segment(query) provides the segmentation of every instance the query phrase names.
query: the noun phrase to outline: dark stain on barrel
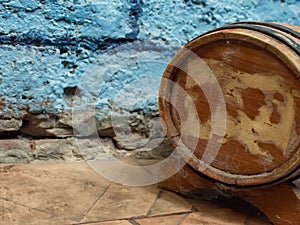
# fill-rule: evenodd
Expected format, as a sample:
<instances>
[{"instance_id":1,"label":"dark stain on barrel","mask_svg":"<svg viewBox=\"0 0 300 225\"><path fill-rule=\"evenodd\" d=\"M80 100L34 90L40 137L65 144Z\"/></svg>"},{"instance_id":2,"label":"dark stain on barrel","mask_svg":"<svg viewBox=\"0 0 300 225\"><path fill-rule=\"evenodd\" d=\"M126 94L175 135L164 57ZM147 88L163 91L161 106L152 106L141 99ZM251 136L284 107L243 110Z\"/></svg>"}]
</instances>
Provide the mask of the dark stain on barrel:
<instances>
[{"instance_id":1,"label":"dark stain on barrel","mask_svg":"<svg viewBox=\"0 0 300 225\"><path fill-rule=\"evenodd\" d=\"M270 154L271 154L272 158L272 164L277 165L285 160L286 160L286 156L283 153L282 149L281 149L273 143L260 141L257 141L257 145L263 150L264 150Z\"/></svg>"},{"instance_id":2,"label":"dark stain on barrel","mask_svg":"<svg viewBox=\"0 0 300 225\"><path fill-rule=\"evenodd\" d=\"M275 99L281 102L284 102L284 96L283 96L279 93L277 92L273 94L273 99Z\"/></svg>"},{"instance_id":3,"label":"dark stain on barrel","mask_svg":"<svg viewBox=\"0 0 300 225\"><path fill-rule=\"evenodd\" d=\"M278 108L277 103L284 103L284 96L281 94L277 92L273 94L273 98L272 107L273 109L269 119L271 123L276 124L278 124L280 122L281 118L281 116L279 112L278 113Z\"/></svg>"},{"instance_id":4,"label":"dark stain on barrel","mask_svg":"<svg viewBox=\"0 0 300 225\"><path fill-rule=\"evenodd\" d=\"M210 105L209 104L205 94L201 88L201 87L197 85L187 91L189 92L188 93L191 97L194 96L194 104L196 108L198 115L199 120L204 123L210 120L211 116L210 107L206 107Z\"/></svg>"},{"instance_id":5,"label":"dark stain on barrel","mask_svg":"<svg viewBox=\"0 0 300 225\"><path fill-rule=\"evenodd\" d=\"M259 111L260 107L266 104L265 100L265 96L263 92L261 90L254 88L247 88L242 90L241 91L241 95L243 100L244 106L244 110L247 116L252 120L256 119L255 118L259 113Z\"/></svg>"},{"instance_id":6,"label":"dark stain on barrel","mask_svg":"<svg viewBox=\"0 0 300 225\"><path fill-rule=\"evenodd\" d=\"M272 106L273 106L273 110L270 117L270 122L274 124L278 124L280 122L281 116L278 111L277 109L277 105L273 103Z\"/></svg>"}]
</instances>

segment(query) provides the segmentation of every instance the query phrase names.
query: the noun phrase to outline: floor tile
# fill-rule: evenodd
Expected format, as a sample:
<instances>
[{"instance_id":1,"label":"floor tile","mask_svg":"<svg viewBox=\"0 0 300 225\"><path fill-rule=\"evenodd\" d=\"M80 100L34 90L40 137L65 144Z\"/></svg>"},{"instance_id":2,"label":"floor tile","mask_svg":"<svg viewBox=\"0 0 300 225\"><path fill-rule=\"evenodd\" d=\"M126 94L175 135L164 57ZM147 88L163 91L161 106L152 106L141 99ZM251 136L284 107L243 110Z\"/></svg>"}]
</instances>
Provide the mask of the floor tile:
<instances>
[{"instance_id":1,"label":"floor tile","mask_svg":"<svg viewBox=\"0 0 300 225\"><path fill-rule=\"evenodd\" d=\"M0 196L4 199L14 202L20 205L47 213L57 217L74 219L75 221L81 218L85 213L97 200L106 190L111 183L102 178L89 168L86 164L80 163L64 163L60 164L48 164L28 165L24 166L18 165L14 166L8 173L1 173L0 180Z\"/></svg>"},{"instance_id":2,"label":"floor tile","mask_svg":"<svg viewBox=\"0 0 300 225\"><path fill-rule=\"evenodd\" d=\"M155 186L141 187L131 187L113 183L99 175L88 163L65 163L45 164L39 163L29 165L0 165L0 225L57 225L81 224L100 225L160 225L191 225L195 224L222 225L266 225L270 224L267 219L260 215L258 210L241 200L237 199L224 199L220 197L210 200L185 198L174 193L160 189ZM107 170L113 170L122 176L130 171L116 171L113 164L108 161L104 166ZM140 162L132 160L123 160L124 163L134 166L141 165L148 165L150 161ZM138 180L141 174L136 173Z\"/></svg>"},{"instance_id":3,"label":"floor tile","mask_svg":"<svg viewBox=\"0 0 300 225\"><path fill-rule=\"evenodd\" d=\"M108 159L96 159L98 160L89 161L89 165L96 171L108 179L114 182L132 186L143 186L155 184L157 183L157 178L150 173L142 166L133 160L128 160L120 159L122 160Z\"/></svg>"},{"instance_id":4,"label":"floor tile","mask_svg":"<svg viewBox=\"0 0 300 225\"><path fill-rule=\"evenodd\" d=\"M23 206L17 204L13 202L0 199L0 224L3 225L46 225L67 224L71 224L71 220L55 217L47 213L43 212Z\"/></svg>"},{"instance_id":5,"label":"floor tile","mask_svg":"<svg viewBox=\"0 0 300 225\"><path fill-rule=\"evenodd\" d=\"M155 203L151 209L149 214L147 215L152 216L163 215L170 214L187 212L191 212L192 208L192 205L185 201L183 198L179 196L174 193L166 191L161 191L159 196Z\"/></svg>"},{"instance_id":6,"label":"floor tile","mask_svg":"<svg viewBox=\"0 0 300 225\"><path fill-rule=\"evenodd\" d=\"M81 222L100 222L106 220L114 220L131 218L136 217L146 216L154 203L159 193L159 189L154 187L131 187L113 184L102 197Z\"/></svg>"},{"instance_id":7,"label":"floor tile","mask_svg":"<svg viewBox=\"0 0 300 225\"><path fill-rule=\"evenodd\" d=\"M246 215L242 214L226 209L220 209L218 210L214 210L206 212L198 212L190 214L184 221L181 225L244 225L244 223L246 219Z\"/></svg>"},{"instance_id":8,"label":"floor tile","mask_svg":"<svg viewBox=\"0 0 300 225\"><path fill-rule=\"evenodd\" d=\"M140 219L134 220L140 225L180 225L182 222L187 216L187 214L184 214L180 215L166 216L158 217L154 217L142 219Z\"/></svg>"},{"instance_id":9,"label":"floor tile","mask_svg":"<svg viewBox=\"0 0 300 225\"><path fill-rule=\"evenodd\" d=\"M125 220L116 220L114 221L110 221L95 223L90 223L90 224L88 223L84 225L131 225L133 224Z\"/></svg>"}]
</instances>

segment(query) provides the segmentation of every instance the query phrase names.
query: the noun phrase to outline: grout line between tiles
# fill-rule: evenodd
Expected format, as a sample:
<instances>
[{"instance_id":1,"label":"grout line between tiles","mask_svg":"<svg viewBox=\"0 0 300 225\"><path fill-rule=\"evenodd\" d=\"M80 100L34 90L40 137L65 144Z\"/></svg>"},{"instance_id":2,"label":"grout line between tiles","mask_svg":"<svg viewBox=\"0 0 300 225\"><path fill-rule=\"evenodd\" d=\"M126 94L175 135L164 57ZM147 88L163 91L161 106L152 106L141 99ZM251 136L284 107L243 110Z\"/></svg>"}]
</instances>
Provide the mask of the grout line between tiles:
<instances>
[{"instance_id":1,"label":"grout line between tiles","mask_svg":"<svg viewBox=\"0 0 300 225\"><path fill-rule=\"evenodd\" d=\"M82 222L76 223L72 223L72 225L81 225L97 223L102 222L111 222L119 220L127 220L136 222L135 220L139 219L143 219L165 217L169 216L184 215L188 216L192 212L188 213L186 212L183 212L179 213L175 213L162 215L150 216L149 217L143 216L137 216L128 218L116 219L111 219L94 221ZM138 225L138 223L136 224Z\"/></svg>"},{"instance_id":2,"label":"grout line between tiles","mask_svg":"<svg viewBox=\"0 0 300 225\"><path fill-rule=\"evenodd\" d=\"M186 215L194 213L192 212L179 212L177 213L172 213L161 215L149 216L145 218L156 218L161 217L172 216L183 215L188 214Z\"/></svg>"},{"instance_id":3,"label":"grout line between tiles","mask_svg":"<svg viewBox=\"0 0 300 225\"><path fill-rule=\"evenodd\" d=\"M39 212L47 214L58 218L58 216L54 214L50 213L46 211L35 208L30 207L19 203L12 200L6 198L0 197L0 199L1 199L3 200L14 204L25 208Z\"/></svg>"},{"instance_id":4,"label":"grout line between tiles","mask_svg":"<svg viewBox=\"0 0 300 225\"><path fill-rule=\"evenodd\" d=\"M161 190L159 190L159 192L156 197L156 198L153 202L153 203L150 207L146 215L146 217L149 217L149 213L150 214L153 207L156 203L157 201L161 196L163 191Z\"/></svg>"},{"instance_id":5,"label":"grout line between tiles","mask_svg":"<svg viewBox=\"0 0 300 225\"><path fill-rule=\"evenodd\" d=\"M128 220L132 225L141 225L139 223L132 219Z\"/></svg>"},{"instance_id":6,"label":"grout line between tiles","mask_svg":"<svg viewBox=\"0 0 300 225\"><path fill-rule=\"evenodd\" d=\"M191 213L187 214L181 219L177 225L181 225Z\"/></svg>"},{"instance_id":7,"label":"grout line between tiles","mask_svg":"<svg viewBox=\"0 0 300 225\"><path fill-rule=\"evenodd\" d=\"M86 211L81 214L79 218L76 219L79 223L83 220L81 219L85 219L84 218L95 206L107 192L111 186L112 185L111 183L101 195L100 193L100 195L96 200Z\"/></svg>"}]
</instances>

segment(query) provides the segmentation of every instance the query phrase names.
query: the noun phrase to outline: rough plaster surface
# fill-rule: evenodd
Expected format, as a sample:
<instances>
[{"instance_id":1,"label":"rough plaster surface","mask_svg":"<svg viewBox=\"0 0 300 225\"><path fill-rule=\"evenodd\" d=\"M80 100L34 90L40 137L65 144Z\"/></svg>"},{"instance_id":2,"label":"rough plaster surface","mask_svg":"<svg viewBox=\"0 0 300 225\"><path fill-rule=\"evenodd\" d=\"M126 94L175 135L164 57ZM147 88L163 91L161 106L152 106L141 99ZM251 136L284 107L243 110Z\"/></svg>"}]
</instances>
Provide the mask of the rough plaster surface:
<instances>
[{"instance_id":1,"label":"rough plaster surface","mask_svg":"<svg viewBox=\"0 0 300 225\"><path fill-rule=\"evenodd\" d=\"M300 25L300 0L294 0L245 0L241 1L229 0L105 0L39 0L0 0L0 134L2 138L15 138L19 135L34 138L66 138L73 135L71 110L75 108L71 104L78 95L81 101L80 106L84 108L88 105L95 107L96 125L99 135L113 137L115 145L120 148L130 150L146 146L139 140L161 138L163 135L157 127L157 121L150 122L158 118L157 95L160 78L167 64L177 50L188 41L209 30L232 22L252 20L271 21ZM89 131L77 131L83 136L92 135ZM126 135L126 126L135 134L131 136ZM156 128L157 132L151 132L151 126ZM113 131L112 127L120 128Z\"/></svg>"},{"instance_id":2,"label":"rough plaster surface","mask_svg":"<svg viewBox=\"0 0 300 225\"><path fill-rule=\"evenodd\" d=\"M239 1L233 0L180 0L164 1L165 5L159 0L147 0L142 4L143 12L139 20L140 30L138 38L146 39L151 41L158 40L162 40L169 43L181 46L196 37L205 32L223 25L241 21L254 21L279 22L300 25L299 12L300 2L296 0L289 1L269 0L260 1L258 0L243 0Z\"/></svg>"}]
</instances>

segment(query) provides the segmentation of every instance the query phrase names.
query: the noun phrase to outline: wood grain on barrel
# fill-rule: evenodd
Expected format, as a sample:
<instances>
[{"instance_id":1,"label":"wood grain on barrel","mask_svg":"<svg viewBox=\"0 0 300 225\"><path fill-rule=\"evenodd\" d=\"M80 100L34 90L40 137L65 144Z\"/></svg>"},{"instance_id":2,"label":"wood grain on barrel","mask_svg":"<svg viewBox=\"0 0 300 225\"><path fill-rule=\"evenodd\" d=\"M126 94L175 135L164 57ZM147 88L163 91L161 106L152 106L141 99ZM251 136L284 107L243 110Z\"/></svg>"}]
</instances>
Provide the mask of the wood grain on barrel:
<instances>
[{"instance_id":1,"label":"wood grain on barrel","mask_svg":"<svg viewBox=\"0 0 300 225\"><path fill-rule=\"evenodd\" d=\"M295 172L300 164L300 87L298 78L300 74L300 60L298 55L287 46L272 38L260 33L243 29L217 31L198 38L187 44L186 47L196 53L208 66L218 81L224 96L227 114L224 140L216 158L208 168L202 173L218 181L241 186L258 185L276 181ZM167 127L171 122L177 131L172 133L167 131L167 135L171 140L176 132L187 146L196 140L197 146L193 156L189 164L197 169L199 162L203 155L210 136L212 120L208 101L204 93L191 76L170 64L165 72L164 77L172 80L182 87L193 100L201 126L199 135L193 135L193 124L199 121L185 118L190 116L190 108L184 96L180 96L175 93L171 93L176 100L181 103L185 111L184 116L179 117L178 112L167 102L160 100L160 109L162 118L165 122ZM191 71L198 68L193 61L185 62L185 54L178 54L176 60L187 64L187 70ZM190 129L181 130L181 123L190 122ZM159 90L163 93L167 90L163 87ZM300 43L297 39L293 37L293 41ZM201 76L201 71L195 72Z\"/></svg>"}]
</instances>

